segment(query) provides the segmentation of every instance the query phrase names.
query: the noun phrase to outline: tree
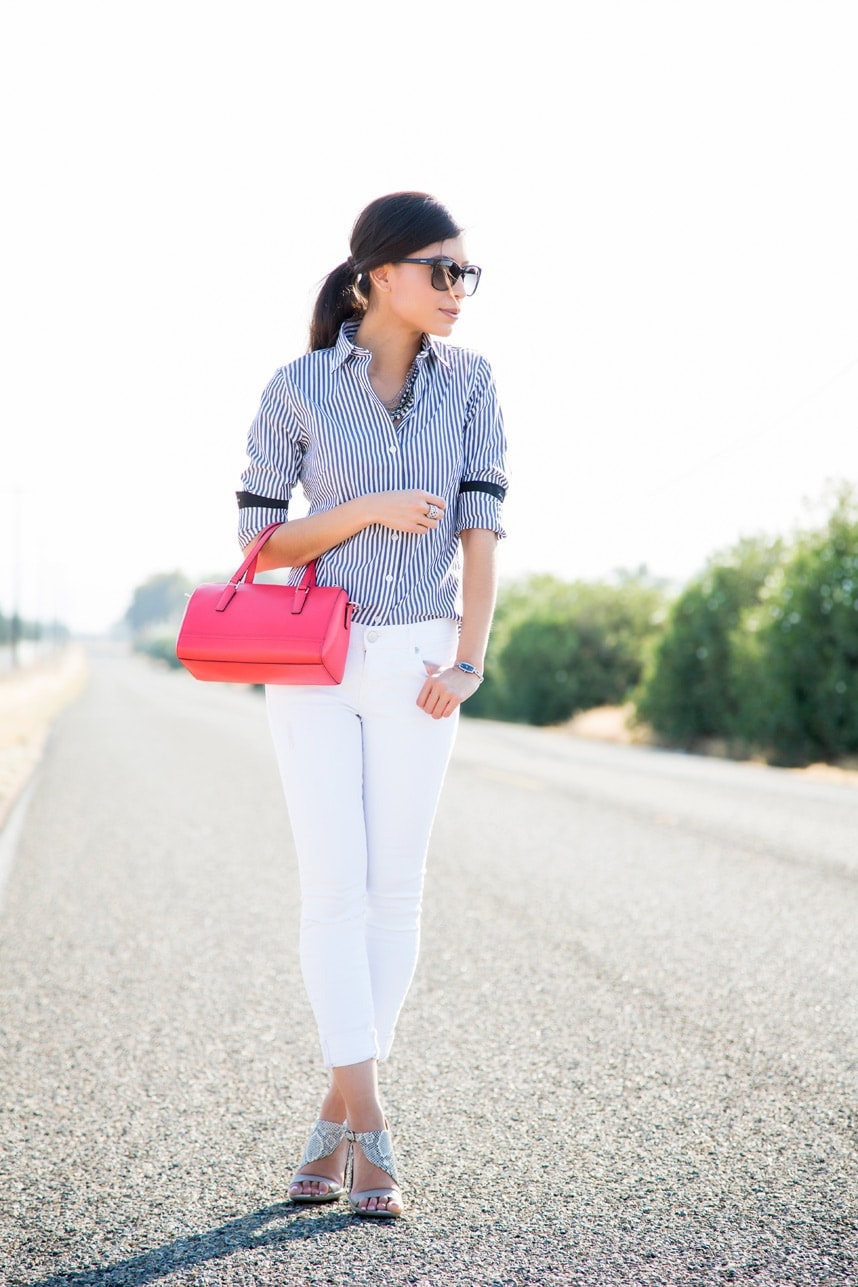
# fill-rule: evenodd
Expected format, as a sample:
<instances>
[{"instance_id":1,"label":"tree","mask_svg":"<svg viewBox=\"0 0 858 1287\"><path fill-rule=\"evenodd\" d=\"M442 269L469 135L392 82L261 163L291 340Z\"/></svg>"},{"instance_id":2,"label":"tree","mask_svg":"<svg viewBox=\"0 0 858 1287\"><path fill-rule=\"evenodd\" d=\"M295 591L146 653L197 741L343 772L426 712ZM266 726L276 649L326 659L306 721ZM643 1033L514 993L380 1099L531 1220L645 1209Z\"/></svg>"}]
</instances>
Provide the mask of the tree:
<instances>
[{"instance_id":1,"label":"tree","mask_svg":"<svg viewBox=\"0 0 858 1287\"><path fill-rule=\"evenodd\" d=\"M149 626L177 620L183 611L187 596L193 589L192 583L179 571L155 575L135 589L131 603L125 614L125 619L132 631L137 632Z\"/></svg>"}]
</instances>

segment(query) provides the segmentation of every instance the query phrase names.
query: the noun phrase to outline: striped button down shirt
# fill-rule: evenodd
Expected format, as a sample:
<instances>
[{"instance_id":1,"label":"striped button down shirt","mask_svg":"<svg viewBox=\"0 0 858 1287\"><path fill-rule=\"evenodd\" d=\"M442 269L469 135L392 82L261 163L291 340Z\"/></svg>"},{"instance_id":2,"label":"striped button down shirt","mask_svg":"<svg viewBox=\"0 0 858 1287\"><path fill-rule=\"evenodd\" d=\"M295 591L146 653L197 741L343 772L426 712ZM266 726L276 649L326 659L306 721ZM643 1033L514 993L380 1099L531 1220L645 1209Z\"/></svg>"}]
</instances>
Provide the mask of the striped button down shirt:
<instances>
[{"instance_id":1,"label":"striped button down shirt","mask_svg":"<svg viewBox=\"0 0 858 1287\"><path fill-rule=\"evenodd\" d=\"M413 404L397 427L372 389L368 375L371 353L353 343L358 321L346 321L333 348L314 351L279 369L265 388L258 413L250 428L239 501L239 537L243 546L268 523L286 521L293 489L300 484L309 503L308 514L316 514L369 493L417 488L446 499L446 509L437 530L420 535L399 532L375 523L320 556L316 564L318 584L342 586L357 605L354 620L365 625L404 624L429 618L460 618L461 531L476 528L490 529L502 538L501 507L507 488L504 429L491 368L479 354L425 336L418 355ZM294 569L287 579L296 584L304 569Z\"/></svg>"}]
</instances>

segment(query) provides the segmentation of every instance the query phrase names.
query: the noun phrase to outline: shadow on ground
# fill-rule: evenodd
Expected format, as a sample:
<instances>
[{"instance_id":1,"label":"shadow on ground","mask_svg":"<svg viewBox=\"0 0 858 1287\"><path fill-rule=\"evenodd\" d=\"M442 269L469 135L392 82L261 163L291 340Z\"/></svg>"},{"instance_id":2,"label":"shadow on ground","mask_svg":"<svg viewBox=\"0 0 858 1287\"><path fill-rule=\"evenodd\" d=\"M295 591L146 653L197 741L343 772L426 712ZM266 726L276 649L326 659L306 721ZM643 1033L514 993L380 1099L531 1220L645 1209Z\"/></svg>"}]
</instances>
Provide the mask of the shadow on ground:
<instances>
[{"instance_id":1,"label":"shadow on ground","mask_svg":"<svg viewBox=\"0 0 858 1287\"><path fill-rule=\"evenodd\" d=\"M279 1202L200 1234L179 1238L168 1244L122 1260L104 1267L67 1271L36 1280L17 1275L8 1279L10 1287L142 1287L169 1275L219 1261L239 1251L284 1246L292 1242L318 1238L320 1234L343 1235L359 1227L388 1229L406 1225L405 1221L361 1221L341 1206L337 1212Z\"/></svg>"}]
</instances>

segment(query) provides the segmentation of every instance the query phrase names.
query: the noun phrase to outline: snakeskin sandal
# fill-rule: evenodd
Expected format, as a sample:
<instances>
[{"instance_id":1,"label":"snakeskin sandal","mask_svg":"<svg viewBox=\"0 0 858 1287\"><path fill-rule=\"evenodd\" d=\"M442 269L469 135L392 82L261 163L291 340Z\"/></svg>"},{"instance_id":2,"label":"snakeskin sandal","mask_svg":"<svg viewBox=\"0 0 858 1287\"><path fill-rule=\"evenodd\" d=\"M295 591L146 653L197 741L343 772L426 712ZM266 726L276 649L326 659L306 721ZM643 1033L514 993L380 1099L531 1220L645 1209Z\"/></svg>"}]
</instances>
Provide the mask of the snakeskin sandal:
<instances>
[{"instance_id":1,"label":"snakeskin sandal","mask_svg":"<svg viewBox=\"0 0 858 1287\"><path fill-rule=\"evenodd\" d=\"M353 1144L360 1147L368 1161L388 1174L393 1182L390 1187L349 1193L348 1201L353 1213L359 1217L382 1219L395 1219L402 1215L402 1195L399 1189L391 1135L387 1125L384 1129L362 1132L346 1131L346 1136ZM373 1197L394 1200L400 1209L395 1212L386 1208L376 1209L360 1208L359 1202Z\"/></svg>"},{"instance_id":2,"label":"snakeskin sandal","mask_svg":"<svg viewBox=\"0 0 858 1287\"><path fill-rule=\"evenodd\" d=\"M345 1175L341 1184L329 1178L304 1172L303 1168L333 1154L347 1136L347 1129L344 1124L329 1122L318 1118L313 1128L297 1170L289 1186L289 1200L294 1203L325 1203L337 1200L345 1194ZM293 1188L299 1187L302 1182L313 1182L326 1186L326 1190L316 1194L292 1193Z\"/></svg>"}]
</instances>

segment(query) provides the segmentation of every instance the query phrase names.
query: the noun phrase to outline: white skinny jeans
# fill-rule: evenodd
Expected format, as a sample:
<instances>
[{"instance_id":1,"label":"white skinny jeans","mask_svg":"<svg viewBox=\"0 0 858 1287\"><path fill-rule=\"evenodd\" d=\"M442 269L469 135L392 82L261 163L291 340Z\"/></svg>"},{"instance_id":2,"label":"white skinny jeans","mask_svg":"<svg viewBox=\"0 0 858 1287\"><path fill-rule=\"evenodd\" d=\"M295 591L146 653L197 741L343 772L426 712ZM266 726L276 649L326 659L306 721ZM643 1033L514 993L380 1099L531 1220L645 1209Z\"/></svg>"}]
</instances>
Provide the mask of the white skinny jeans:
<instances>
[{"instance_id":1,"label":"white skinny jeans","mask_svg":"<svg viewBox=\"0 0 858 1287\"><path fill-rule=\"evenodd\" d=\"M302 901L300 954L303 977L317 1024L325 1065L340 1066L389 1056L399 1013L416 968L426 855L432 824L458 725L458 710L449 718L434 720L415 704L427 674L424 662L444 667L456 658L458 623L439 619L407 625L352 628L344 680L340 686L267 686L269 720L297 851Z\"/></svg>"}]
</instances>

